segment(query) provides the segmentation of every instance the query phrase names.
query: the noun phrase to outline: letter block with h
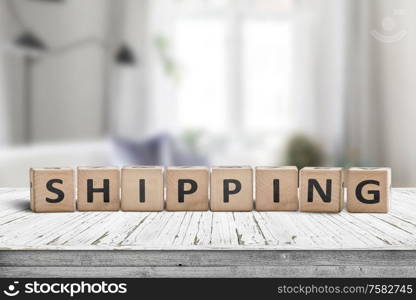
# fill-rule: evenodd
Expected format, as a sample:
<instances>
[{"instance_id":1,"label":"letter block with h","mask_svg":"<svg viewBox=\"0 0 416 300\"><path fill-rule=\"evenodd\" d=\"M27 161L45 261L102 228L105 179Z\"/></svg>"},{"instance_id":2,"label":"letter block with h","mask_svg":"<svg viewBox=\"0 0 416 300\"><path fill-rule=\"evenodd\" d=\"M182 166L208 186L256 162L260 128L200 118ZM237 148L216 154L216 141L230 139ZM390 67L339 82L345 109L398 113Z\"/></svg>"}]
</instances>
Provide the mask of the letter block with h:
<instances>
[{"instance_id":1,"label":"letter block with h","mask_svg":"<svg viewBox=\"0 0 416 300\"><path fill-rule=\"evenodd\" d=\"M120 170L115 167L80 167L77 169L78 187L78 192L77 207L79 211L117 211L120 207Z\"/></svg>"},{"instance_id":2,"label":"letter block with h","mask_svg":"<svg viewBox=\"0 0 416 300\"><path fill-rule=\"evenodd\" d=\"M343 209L344 197L342 172L342 168L331 168L307 167L300 170L299 207L300 211L305 212L338 212Z\"/></svg>"},{"instance_id":3,"label":"letter block with h","mask_svg":"<svg viewBox=\"0 0 416 300\"><path fill-rule=\"evenodd\" d=\"M352 212L383 213L387 213L389 210L391 183L391 172L390 168L360 168L357 167L348 169L346 182L347 188L347 211Z\"/></svg>"},{"instance_id":4,"label":"letter block with h","mask_svg":"<svg viewBox=\"0 0 416 300\"><path fill-rule=\"evenodd\" d=\"M168 167L166 174L167 187L166 208L169 211L206 211L209 207L209 198L208 194L209 186L209 170L205 167Z\"/></svg>"},{"instance_id":5,"label":"letter block with h","mask_svg":"<svg viewBox=\"0 0 416 300\"><path fill-rule=\"evenodd\" d=\"M253 210L253 171L251 167L238 166L236 167L213 167L211 173L211 211L249 211Z\"/></svg>"},{"instance_id":6,"label":"letter block with h","mask_svg":"<svg viewBox=\"0 0 416 300\"><path fill-rule=\"evenodd\" d=\"M30 171L30 207L33 212L71 212L75 211L74 188L74 173L72 169L68 168L32 168Z\"/></svg>"}]
</instances>

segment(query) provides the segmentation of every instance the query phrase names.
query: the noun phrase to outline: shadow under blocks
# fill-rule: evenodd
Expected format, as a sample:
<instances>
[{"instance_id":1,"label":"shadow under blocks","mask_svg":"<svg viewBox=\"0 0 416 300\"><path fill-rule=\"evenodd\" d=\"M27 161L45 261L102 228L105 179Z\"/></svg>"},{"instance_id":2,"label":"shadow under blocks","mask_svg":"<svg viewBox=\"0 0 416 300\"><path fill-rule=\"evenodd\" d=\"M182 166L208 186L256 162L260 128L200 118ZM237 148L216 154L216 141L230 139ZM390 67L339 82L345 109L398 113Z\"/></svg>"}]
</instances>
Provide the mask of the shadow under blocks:
<instances>
[{"instance_id":1,"label":"shadow under blocks","mask_svg":"<svg viewBox=\"0 0 416 300\"><path fill-rule=\"evenodd\" d=\"M253 210L264 211L292 211L336 213L344 209L344 187L346 187L346 209L353 213L387 213L389 209L391 186L391 170L387 168L360 168L356 167L345 170L341 168L307 167L299 170L295 167L253 167L248 166L182 167L142 166L128 166L121 169L114 167L80 167L75 170L68 168L30 168L30 207L33 212L113 211L161 211L165 209L169 211L249 211Z\"/></svg>"}]
</instances>

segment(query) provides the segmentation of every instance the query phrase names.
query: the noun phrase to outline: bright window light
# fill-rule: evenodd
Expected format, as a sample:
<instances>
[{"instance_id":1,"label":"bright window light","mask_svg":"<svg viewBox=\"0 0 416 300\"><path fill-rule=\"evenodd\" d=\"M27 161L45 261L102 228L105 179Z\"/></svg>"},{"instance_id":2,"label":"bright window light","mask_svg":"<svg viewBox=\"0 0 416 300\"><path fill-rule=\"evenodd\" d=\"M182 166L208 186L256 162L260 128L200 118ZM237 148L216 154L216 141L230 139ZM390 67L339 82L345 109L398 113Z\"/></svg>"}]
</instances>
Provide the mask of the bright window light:
<instances>
[{"instance_id":1,"label":"bright window light","mask_svg":"<svg viewBox=\"0 0 416 300\"><path fill-rule=\"evenodd\" d=\"M292 30L291 23L286 20L274 20L268 19L260 20L252 19L245 22L243 28L243 84L242 84L244 103L243 107L244 121L244 128L247 130L263 130L267 131L287 129L290 125L291 119L291 102L290 95L292 75L291 76Z\"/></svg>"},{"instance_id":2,"label":"bright window light","mask_svg":"<svg viewBox=\"0 0 416 300\"><path fill-rule=\"evenodd\" d=\"M188 19L184 18L177 21L175 29L175 55L179 65L181 75L179 80L177 94L177 123L181 129L202 129L216 132L225 130L226 118L226 83L225 76L226 72L225 51L225 28L223 20L213 19Z\"/></svg>"}]
</instances>

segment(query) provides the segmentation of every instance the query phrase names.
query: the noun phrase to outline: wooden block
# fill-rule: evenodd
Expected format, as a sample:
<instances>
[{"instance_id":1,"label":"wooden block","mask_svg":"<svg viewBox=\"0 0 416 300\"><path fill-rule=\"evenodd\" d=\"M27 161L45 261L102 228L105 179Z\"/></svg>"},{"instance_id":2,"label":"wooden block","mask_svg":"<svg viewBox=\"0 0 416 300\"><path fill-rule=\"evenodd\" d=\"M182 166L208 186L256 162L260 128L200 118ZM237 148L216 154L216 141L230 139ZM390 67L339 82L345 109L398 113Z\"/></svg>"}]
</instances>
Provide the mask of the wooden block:
<instances>
[{"instance_id":1,"label":"wooden block","mask_svg":"<svg viewBox=\"0 0 416 300\"><path fill-rule=\"evenodd\" d=\"M344 201L343 197L344 193L343 191L342 168L331 168L307 167L300 170L300 174L299 205L300 211L307 212L338 212L342 210Z\"/></svg>"},{"instance_id":2,"label":"wooden block","mask_svg":"<svg viewBox=\"0 0 416 300\"><path fill-rule=\"evenodd\" d=\"M32 211L37 212L71 212L75 211L74 188L74 171L69 168L38 168L34 169L30 169L30 206Z\"/></svg>"},{"instance_id":3,"label":"wooden block","mask_svg":"<svg viewBox=\"0 0 416 300\"><path fill-rule=\"evenodd\" d=\"M209 170L205 167L169 167L166 174L167 180L167 186L166 209L169 211L203 211L208 210L209 200L208 192L209 180Z\"/></svg>"},{"instance_id":4,"label":"wooden block","mask_svg":"<svg viewBox=\"0 0 416 300\"><path fill-rule=\"evenodd\" d=\"M238 166L234 167L213 167L211 173L211 211L251 211L253 208L253 171L251 167Z\"/></svg>"},{"instance_id":5,"label":"wooden block","mask_svg":"<svg viewBox=\"0 0 416 300\"><path fill-rule=\"evenodd\" d=\"M391 183L391 168L350 168L347 173L347 178L346 182L347 188L347 210L351 212L386 213L389 211Z\"/></svg>"},{"instance_id":6,"label":"wooden block","mask_svg":"<svg viewBox=\"0 0 416 300\"><path fill-rule=\"evenodd\" d=\"M163 172L163 167L157 166L131 166L122 168L121 173L121 209L124 211L160 211L164 209L164 195Z\"/></svg>"},{"instance_id":7,"label":"wooden block","mask_svg":"<svg viewBox=\"0 0 416 300\"><path fill-rule=\"evenodd\" d=\"M289 166L287 167L256 167L255 172L255 180L256 184L255 189L255 206L257 211L297 211L299 206L298 195L298 171L297 167Z\"/></svg>"},{"instance_id":8,"label":"wooden block","mask_svg":"<svg viewBox=\"0 0 416 300\"><path fill-rule=\"evenodd\" d=\"M80 167L77 169L78 175L78 192L77 207L79 211L117 211L120 207L120 170L115 167Z\"/></svg>"}]
</instances>

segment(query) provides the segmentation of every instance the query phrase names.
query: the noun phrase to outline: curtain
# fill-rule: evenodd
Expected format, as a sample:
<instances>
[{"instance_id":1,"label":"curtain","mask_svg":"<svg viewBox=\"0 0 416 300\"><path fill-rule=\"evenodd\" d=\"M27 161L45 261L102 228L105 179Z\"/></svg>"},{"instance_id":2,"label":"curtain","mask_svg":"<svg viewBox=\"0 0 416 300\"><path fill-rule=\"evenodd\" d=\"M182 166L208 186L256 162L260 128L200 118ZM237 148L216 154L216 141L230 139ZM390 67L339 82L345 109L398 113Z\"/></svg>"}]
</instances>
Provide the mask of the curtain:
<instances>
[{"instance_id":1,"label":"curtain","mask_svg":"<svg viewBox=\"0 0 416 300\"><path fill-rule=\"evenodd\" d=\"M8 142L8 120L6 96L5 69L4 63L5 61L4 56L4 52L0 52L0 147L5 146ZM0 3L0 45L5 45L6 43L5 20L6 16L4 15L4 11L3 7L4 3ZM1 46L0 51L5 48Z\"/></svg>"},{"instance_id":2,"label":"curtain","mask_svg":"<svg viewBox=\"0 0 416 300\"><path fill-rule=\"evenodd\" d=\"M416 182L416 142L414 142L414 115L416 111L416 55L416 2L409 0L392 1L388 0L372 1L348 0L297 0L296 35L296 84L295 89L297 96L299 125L322 145L328 156L328 164L335 165L387 166L393 169L393 184L397 186L414 186Z\"/></svg>"},{"instance_id":3,"label":"curtain","mask_svg":"<svg viewBox=\"0 0 416 300\"><path fill-rule=\"evenodd\" d=\"M346 0L301 0L296 2L295 24L294 83L294 89L297 117L298 130L307 134L319 142L327 157L327 163L331 165L339 163L343 156L345 122L344 118L345 64L345 27L346 17L345 12Z\"/></svg>"}]
</instances>

